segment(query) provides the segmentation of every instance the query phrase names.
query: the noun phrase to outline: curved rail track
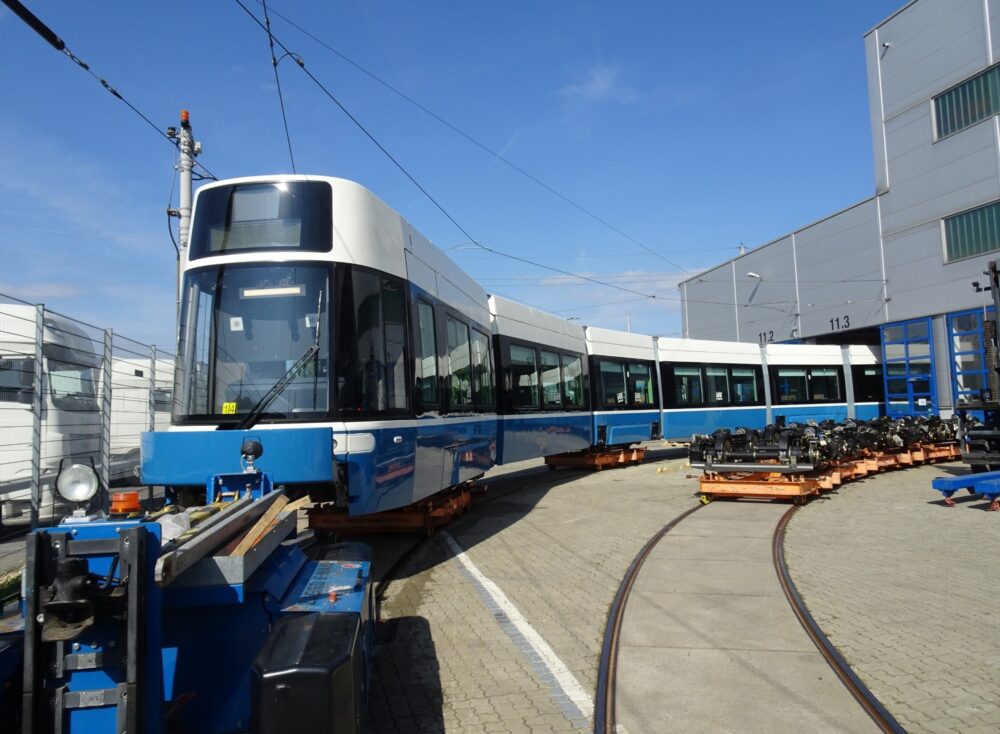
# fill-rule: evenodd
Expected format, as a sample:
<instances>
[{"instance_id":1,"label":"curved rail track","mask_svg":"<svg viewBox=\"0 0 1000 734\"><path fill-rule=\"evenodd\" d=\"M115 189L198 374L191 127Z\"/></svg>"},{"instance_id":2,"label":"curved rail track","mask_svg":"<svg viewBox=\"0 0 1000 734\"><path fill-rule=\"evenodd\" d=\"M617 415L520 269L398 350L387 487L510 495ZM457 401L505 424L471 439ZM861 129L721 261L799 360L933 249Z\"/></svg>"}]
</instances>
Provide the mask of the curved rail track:
<instances>
[{"instance_id":1,"label":"curved rail track","mask_svg":"<svg viewBox=\"0 0 1000 734\"><path fill-rule=\"evenodd\" d=\"M775 568L782 588L796 616L809 636L825 659L852 695L881 730L893 734L905 734L905 730L884 707L854 672L844 658L822 630L807 608L791 577L786 564L784 552L784 542L785 532L789 522L797 509L794 505L780 519L775 530L772 543L772 552Z\"/></svg>"},{"instance_id":2,"label":"curved rail track","mask_svg":"<svg viewBox=\"0 0 1000 734\"><path fill-rule=\"evenodd\" d=\"M905 730L874 696L850 667L810 614L797 590L786 565L784 553L784 536L789 522L798 507L793 505L782 516L775 528L772 540L772 557L779 582L797 618L824 658L849 691L879 728L888 734L905 734ZM697 505L678 516L656 533L646 544L632 562L621 583L609 611L599 666L593 730L595 734L614 734L618 731L615 701L619 640L629 594L644 563L657 544L675 527L704 505Z\"/></svg>"},{"instance_id":3,"label":"curved rail track","mask_svg":"<svg viewBox=\"0 0 1000 734\"><path fill-rule=\"evenodd\" d=\"M662 538L681 522L705 505L698 504L675 518L655 534L643 547L630 565L616 593L609 612L599 664L597 688L597 694L595 698L594 727L595 734L616 734L616 718L615 703L618 649L622 623L629 594L642 567L649 555Z\"/></svg>"}]
</instances>

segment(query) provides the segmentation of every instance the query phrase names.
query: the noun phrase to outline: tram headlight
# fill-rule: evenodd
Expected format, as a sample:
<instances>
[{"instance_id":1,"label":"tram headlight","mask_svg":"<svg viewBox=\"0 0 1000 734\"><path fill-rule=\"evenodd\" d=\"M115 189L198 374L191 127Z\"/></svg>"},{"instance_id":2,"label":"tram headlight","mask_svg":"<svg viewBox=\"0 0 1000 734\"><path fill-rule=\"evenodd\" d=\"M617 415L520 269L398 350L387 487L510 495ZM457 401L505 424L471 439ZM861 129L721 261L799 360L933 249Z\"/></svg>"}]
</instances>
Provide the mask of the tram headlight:
<instances>
[{"instance_id":1,"label":"tram headlight","mask_svg":"<svg viewBox=\"0 0 1000 734\"><path fill-rule=\"evenodd\" d=\"M68 501L78 503L86 502L94 496L99 486L99 481L95 472L91 467L81 464L72 464L61 472L57 479L57 488L61 496Z\"/></svg>"}]
</instances>

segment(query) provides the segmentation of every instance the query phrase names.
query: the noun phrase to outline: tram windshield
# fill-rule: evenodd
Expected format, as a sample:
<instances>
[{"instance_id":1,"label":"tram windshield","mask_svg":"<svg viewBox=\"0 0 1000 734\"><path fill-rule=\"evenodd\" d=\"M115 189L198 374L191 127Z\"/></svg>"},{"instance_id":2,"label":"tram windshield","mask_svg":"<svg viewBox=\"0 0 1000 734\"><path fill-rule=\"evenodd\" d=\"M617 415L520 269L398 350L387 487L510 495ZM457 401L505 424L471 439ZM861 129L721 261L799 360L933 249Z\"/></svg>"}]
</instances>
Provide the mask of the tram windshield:
<instances>
[{"instance_id":1,"label":"tram windshield","mask_svg":"<svg viewBox=\"0 0 1000 734\"><path fill-rule=\"evenodd\" d=\"M178 366L175 378L175 419L212 418L247 414L312 344L319 344L319 352L272 402L263 416L264 420L319 417L328 411L330 268L324 264L232 264L189 272L185 277L179 336Z\"/></svg>"}]
</instances>

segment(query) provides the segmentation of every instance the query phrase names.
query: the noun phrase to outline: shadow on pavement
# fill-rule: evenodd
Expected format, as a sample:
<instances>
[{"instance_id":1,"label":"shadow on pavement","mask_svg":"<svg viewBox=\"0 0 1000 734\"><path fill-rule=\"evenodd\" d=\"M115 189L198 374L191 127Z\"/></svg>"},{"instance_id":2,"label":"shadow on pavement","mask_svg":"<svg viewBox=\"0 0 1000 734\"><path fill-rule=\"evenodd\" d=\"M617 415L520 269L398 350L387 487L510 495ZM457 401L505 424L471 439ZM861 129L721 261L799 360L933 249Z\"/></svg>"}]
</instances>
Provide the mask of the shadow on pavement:
<instances>
[{"instance_id":1,"label":"shadow on pavement","mask_svg":"<svg viewBox=\"0 0 1000 734\"><path fill-rule=\"evenodd\" d=\"M444 731L442 686L439 667L429 624L425 618L413 616L387 620L380 624L374 660L369 705L368 727L370 732L379 733L413 732L423 734Z\"/></svg>"}]
</instances>

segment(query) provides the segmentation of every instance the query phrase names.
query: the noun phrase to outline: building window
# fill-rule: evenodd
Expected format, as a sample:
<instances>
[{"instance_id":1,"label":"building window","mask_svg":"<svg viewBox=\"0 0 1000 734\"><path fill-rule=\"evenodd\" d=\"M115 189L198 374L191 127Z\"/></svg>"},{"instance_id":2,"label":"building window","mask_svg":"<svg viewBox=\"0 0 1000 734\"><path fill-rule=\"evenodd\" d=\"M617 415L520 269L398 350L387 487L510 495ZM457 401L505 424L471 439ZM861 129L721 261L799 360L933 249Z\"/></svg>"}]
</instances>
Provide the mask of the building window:
<instances>
[{"instance_id":1,"label":"building window","mask_svg":"<svg viewBox=\"0 0 1000 734\"><path fill-rule=\"evenodd\" d=\"M935 367L929 317L880 327L884 368L885 392L888 417L895 418L905 415L929 415L937 412L937 400L936 385L933 378Z\"/></svg>"},{"instance_id":2,"label":"building window","mask_svg":"<svg viewBox=\"0 0 1000 734\"><path fill-rule=\"evenodd\" d=\"M1000 250L1000 201L992 204L967 211L944 220L947 262L971 257L994 251Z\"/></svg>"},{"instance_id":3,"label":"building window","mask_svg":"<svg viewBox=\"0 0 1000 734\"><path fill-rule=\"evenodd\" d=\"M950 352L952 360L951 374L953 394L955 401L978 401L983 395L983 391L989 390L987 361L985 348L986 340L983 323L983 309L977 309L949 315L947 320L950 339ZM987 313L992 313L994 308L990 307Z\"/></svg>"},{"instance_id":4,"label":"building window","mask_svg":"<svg viewBox=\"0 0 1000 734\"><path fill-rule=\"evenodd\" d=\"M936 97L934 101L938 139L943 138L1000 112L1000 66L992 68Z\"/></svg>"}]
</instances>

